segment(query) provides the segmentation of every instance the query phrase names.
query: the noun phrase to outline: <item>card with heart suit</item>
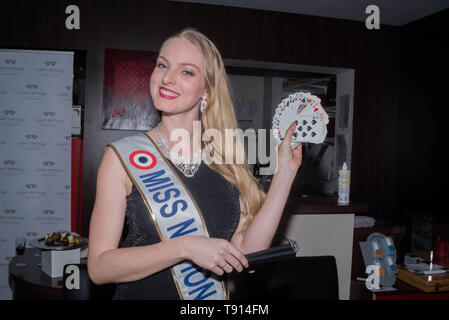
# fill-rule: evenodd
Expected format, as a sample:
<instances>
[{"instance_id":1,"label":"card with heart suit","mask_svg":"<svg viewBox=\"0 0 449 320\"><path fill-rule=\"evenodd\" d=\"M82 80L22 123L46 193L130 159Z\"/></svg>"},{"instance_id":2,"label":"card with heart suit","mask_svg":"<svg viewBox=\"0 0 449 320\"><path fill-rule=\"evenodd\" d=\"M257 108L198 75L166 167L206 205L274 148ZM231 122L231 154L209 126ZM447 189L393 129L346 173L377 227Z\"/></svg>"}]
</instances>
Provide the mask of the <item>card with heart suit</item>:
<instances>
[{"instance_id":1,"label":"card with heart suit","mask_svg":"<svg viewBox=\"0 0 449 320\"><path fill-rule=\"evenodd\" d=\"M286 131L294 121L296 124L296 129L291 139L291 143L292 149L303 143L312 143L319 144L323 142L327 134L327 128L326 126L329 122L329 118L321 105L321 100L317 97L309 93L300 92L296 92L283 99L276 109L272 124L273 133L279 144L281 143L284 138Z\"/></svg>"}]
</instances>

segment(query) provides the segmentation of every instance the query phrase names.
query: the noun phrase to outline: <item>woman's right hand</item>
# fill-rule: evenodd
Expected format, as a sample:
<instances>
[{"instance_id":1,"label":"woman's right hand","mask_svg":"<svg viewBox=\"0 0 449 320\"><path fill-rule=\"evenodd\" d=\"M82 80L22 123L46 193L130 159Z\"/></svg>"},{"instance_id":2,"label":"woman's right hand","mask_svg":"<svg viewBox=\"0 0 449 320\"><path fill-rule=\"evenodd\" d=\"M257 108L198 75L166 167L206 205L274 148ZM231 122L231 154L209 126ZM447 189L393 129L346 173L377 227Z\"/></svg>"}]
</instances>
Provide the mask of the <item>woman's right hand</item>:
<instances>
[{"instance_id":1,"label":"woman's right hand","mask_svg":"<svg viewBox=\"0 0 449 320\"><path fill-rule=\"evenodd\" d=\"M181 241L182 245L183 257L201 267L209 270L220 276L224 274L224 272L231 273L234 269L238 272L244 271L242 269L250 267L245 256L233 245L229 241L222 239L199 236L183 236Z\"/></svg>"}]
</instances>

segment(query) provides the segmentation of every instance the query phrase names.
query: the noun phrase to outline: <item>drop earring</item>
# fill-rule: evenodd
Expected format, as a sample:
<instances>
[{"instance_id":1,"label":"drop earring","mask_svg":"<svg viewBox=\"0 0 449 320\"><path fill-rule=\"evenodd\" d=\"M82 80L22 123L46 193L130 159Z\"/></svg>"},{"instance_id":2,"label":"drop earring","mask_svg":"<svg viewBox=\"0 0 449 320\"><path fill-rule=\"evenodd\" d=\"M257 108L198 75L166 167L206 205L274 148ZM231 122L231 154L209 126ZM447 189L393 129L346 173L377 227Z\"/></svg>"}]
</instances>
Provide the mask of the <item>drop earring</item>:
<instances>
[{"instance_id":1,"label":"drop earring","mask_svg":"<svg viewBox=\"0 0 449 320\"><path fill-rule=\"evenodd\" d=\"M205 111L207 103L207 100L205 98L201 98L200 109L201 113L203 113Z\"/></svg>"}]
</instances>

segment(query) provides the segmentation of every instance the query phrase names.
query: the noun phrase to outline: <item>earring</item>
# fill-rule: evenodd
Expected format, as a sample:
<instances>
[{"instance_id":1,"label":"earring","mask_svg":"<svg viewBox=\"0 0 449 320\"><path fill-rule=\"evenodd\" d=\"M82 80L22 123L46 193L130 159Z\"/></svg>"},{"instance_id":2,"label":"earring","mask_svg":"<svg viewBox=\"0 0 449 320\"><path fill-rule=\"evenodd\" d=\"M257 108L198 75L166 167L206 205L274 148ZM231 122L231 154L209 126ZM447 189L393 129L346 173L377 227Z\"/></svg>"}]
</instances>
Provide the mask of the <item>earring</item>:
<instances>
[{"instance_id":1,"label":"earring","mask_svg":"<svg viewBox=\"0 0 449 320\"><path fill-rule=\"evenodd\" d=\"M200 105L200 110L202 114L204 112L206 108L207 100L203 98L202 97Z\"/></svg>"}]
</instances>

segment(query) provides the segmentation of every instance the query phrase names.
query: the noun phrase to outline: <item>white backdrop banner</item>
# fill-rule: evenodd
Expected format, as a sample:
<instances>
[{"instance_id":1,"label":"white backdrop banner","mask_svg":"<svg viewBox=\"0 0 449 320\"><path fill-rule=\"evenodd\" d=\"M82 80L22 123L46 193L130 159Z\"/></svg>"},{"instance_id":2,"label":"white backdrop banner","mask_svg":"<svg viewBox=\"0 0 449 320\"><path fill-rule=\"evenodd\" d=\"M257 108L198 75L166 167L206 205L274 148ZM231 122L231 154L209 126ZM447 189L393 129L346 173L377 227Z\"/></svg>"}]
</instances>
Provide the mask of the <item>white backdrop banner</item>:
<instances>
[{"instance_id":1,"label":"white backdrop banner","mask_svg":"<svg viewBox=\"0 0 449 320\"><path fill-rule=\"evenodd\" d=\"M8 284L8 264L15 255L15 237L24 236L29 240L60 230L70 230L71 214L70 190L71 182L71 123L73 68L73 52L0 49L0 299L12 299L12 294Z\"/></svg>"}]
</instances>

